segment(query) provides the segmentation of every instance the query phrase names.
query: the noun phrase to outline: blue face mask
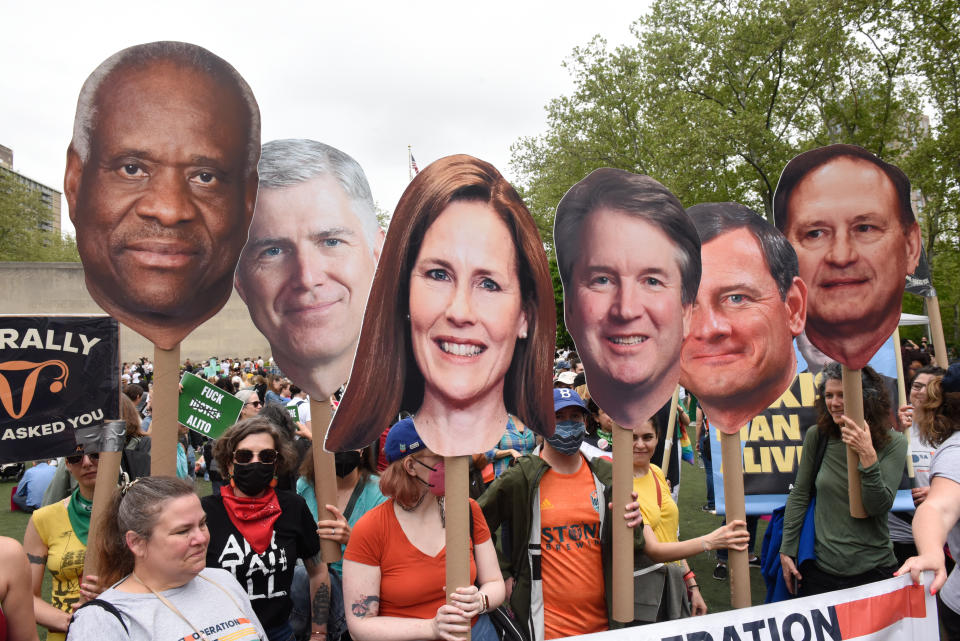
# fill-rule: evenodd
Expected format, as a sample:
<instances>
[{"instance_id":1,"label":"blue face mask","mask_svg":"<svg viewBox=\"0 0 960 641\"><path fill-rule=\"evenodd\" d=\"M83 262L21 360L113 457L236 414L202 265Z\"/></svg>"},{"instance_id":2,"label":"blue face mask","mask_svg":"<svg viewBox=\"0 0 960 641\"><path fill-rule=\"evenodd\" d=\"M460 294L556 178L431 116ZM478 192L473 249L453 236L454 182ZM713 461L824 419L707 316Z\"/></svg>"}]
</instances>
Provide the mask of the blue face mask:
<instances>
[{"instance_id":1,"label":"blue face mask","mask_svg":"<svg viewBox=\"0 0 960 641\"><path fill-rule=\"evenodd\" d=\"M562 454L567 455L575 454L579 449L584 439L586 427L584 422L573 420L568 420L564 421L557 421L554 435L546 438L546 441L555 449Z\"/></svg>"}]
</instances>

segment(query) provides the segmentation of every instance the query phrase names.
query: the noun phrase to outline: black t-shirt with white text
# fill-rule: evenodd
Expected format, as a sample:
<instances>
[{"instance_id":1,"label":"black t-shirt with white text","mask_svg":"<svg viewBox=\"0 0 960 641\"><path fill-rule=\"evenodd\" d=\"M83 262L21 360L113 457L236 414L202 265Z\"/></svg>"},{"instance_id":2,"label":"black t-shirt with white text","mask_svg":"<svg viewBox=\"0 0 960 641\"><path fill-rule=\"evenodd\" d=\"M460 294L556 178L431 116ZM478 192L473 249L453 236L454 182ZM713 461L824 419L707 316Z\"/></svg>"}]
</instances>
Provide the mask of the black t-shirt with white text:
<instances>
[{"instance_id":1,"label":"black t-shirt with white text","mask_svg":"<svg viewBox=\"0 0 960 641\"><path fill-rule=\"evenodd\" d=\"M270 546L261 554L256 553L230 520L220 496L212 495L200 499L206 513L210 537L206 559L207 567L219 567L231 572L246 591L256 613L266 630L285 624L293 608L290 593L296 559L313 557L320 551L320 545L316 524L304 500L294 492L281 490L276 492L282 512L274 524L274 530Z\"/></svg>"}]
</instances>

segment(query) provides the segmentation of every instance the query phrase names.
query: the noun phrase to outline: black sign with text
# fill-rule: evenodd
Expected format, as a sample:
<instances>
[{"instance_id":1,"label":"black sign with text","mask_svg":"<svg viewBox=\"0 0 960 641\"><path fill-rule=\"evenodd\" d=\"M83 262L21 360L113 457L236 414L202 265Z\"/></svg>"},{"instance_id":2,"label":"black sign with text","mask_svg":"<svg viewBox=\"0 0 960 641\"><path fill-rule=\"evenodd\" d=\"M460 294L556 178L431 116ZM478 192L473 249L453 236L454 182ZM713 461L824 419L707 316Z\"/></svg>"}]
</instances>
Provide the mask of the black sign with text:
<instances>
[{"instance_id":1,"label":"black sign with text","mask_svg":"<svg viewBox=\"0 0 960 641\"><path fill-rule=\"evenodd\" d=\"M0 463L41 459L65 455L75 450L74 429L118 418L120 386L118 361L119 349L119 330L117 321L107 316L0 316Z\"/></svg>"}]
</instances>

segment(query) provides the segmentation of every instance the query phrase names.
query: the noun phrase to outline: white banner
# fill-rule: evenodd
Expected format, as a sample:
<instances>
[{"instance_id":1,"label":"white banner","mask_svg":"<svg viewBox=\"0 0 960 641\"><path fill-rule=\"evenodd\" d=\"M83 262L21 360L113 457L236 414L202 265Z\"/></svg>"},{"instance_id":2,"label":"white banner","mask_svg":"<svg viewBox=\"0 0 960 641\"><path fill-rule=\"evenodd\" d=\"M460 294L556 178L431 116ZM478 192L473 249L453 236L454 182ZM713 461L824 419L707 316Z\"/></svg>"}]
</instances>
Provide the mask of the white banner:
<instances>
[{"instance_id":1,"label":"white banner","mask_svg":"<svg viewBox=\"0 0 960 641\"><path fill-rule=\"evenodd\" d=\"M939 638L936 600L923 585L914 586L908 575L853 588L819 595L692 618L574 637L579 640L616 641L819 641L875 641L934 640ZM924 582L932 580L932 573L925 573Z\"/></svg>"}]
</instances>

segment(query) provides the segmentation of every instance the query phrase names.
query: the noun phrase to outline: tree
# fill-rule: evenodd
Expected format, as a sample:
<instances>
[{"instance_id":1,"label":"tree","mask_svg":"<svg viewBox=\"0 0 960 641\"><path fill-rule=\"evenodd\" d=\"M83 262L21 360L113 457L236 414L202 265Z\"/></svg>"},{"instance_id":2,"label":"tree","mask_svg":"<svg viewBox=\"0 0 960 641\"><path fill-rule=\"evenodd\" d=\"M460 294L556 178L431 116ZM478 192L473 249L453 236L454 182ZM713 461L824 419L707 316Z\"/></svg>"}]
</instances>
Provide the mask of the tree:
<instances>
[{"instance_id":1,"label":"tree","mask_svg":"<svg viewBox=\"0 0 960 641\"><path fill-rule=\"evenodd\" d=\"M902 167L910 178L917 195L919 220L932 271L932 279L940 300L946 340L960 347L960 283L956 277L960 272L960 0L910 0L896 5L895 9L903 15L909 27L906 36L912 44L910 52L914 70L921 79L920 89L933 114L929 128L920 126L915 142L904 156ZM920 312L919 302L911 302L912 311Z\"/></svg>"},{"instance_id":2,"label":"tree","mask_svg":"<svg viewBox=\"0 0 960 641\"><path fill-rule=\"evenodd\" d=\"M864 146L884 157L917 101L906 76L906 49L902 41L891 37L896 14L851 9L836 0L830 2L767 0L719 3L707 0L656 0L649 13L632 26L636 43L610 51L601 37L574 51L566 63L576 85L572 94L552 100L547 107L548 130L542 135L523 138L513 145L512 165L542 231L548 239L555 207L565 190L596 167L610 166L650 175L664 183L687 205L708 201L740 201L772 218L772 197L782 168L796 153L840 139Z\"/></svg>"},{"instance_id":3,"label":"tree","mask_svg":"<svg viewBox=\"0 0 960 641\"><path fill-rule=\"evenodd\" d=\"M52 213L50 208L44 204L38 192L28 188L19 181L13 173L0 169L0 260L9 261L57 261L78 262L79 258L74 240L68 237L64 238L49 228Z\"/></svg>"},{"instance_id":4,"label":"tree","mask_svg":"<svg viewBox=\"0 0 960 641\"><path fill-rule=\"evenodd\" d=\"M574 349L574 341L566 329L563 304L563 288L559 273L558 263L555 257L551 256L549 259L549 266L552 278L556 310L557 325L556 336L556 347L559 349Z\"/></svg>"}]
</instances>

